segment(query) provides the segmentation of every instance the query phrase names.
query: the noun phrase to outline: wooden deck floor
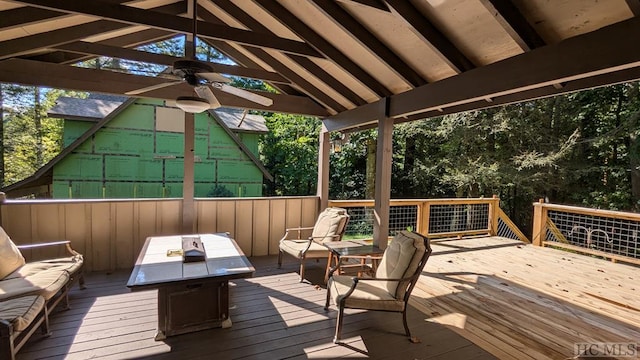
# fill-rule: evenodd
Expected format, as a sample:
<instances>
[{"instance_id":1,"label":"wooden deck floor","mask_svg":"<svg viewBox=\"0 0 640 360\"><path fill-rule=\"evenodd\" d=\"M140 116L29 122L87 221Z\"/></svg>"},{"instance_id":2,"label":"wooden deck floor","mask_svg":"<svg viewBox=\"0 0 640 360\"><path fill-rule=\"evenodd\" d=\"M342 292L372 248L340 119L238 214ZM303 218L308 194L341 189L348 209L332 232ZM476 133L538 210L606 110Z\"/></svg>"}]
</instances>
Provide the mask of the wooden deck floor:
<instances>
[{"instance_id":1,"label":"wooden deck floor","mask_svg":"<svg viewBox=\"0 0 640 360\"><path fill-rule=\"evenodd\" d=\"M494 359L564 359L573 357L573 343L578 342L637 342L640 337L640 290L637 285L640 269L561 251L530 246L499 238L477 238L433 243L434 252L414 293L409 314L409 326L422 343L412 345L403 337L400 314L352 311L346 316L343 346L331 343L335 324L335 306L327 314L323 309L325 289L297 281L297 266L291 258L282 269L276 269L274 257L250 259L257 270L254 278L232 282L231 296L233 328L217 329L178 336L159 342L153 340L157 320L155 291L130 293L125 284L129 273L91 274L87 277L88 290L73 290L69 299L73 309L53 314L51 320L53 335L48 338L34 337L18 354L18 360L35 359L237 359L290 359L366 358L379 359ZM309 262L309 275L312 283L320 283L324 270L321 264Z\"/></svg>"}]
</instances>

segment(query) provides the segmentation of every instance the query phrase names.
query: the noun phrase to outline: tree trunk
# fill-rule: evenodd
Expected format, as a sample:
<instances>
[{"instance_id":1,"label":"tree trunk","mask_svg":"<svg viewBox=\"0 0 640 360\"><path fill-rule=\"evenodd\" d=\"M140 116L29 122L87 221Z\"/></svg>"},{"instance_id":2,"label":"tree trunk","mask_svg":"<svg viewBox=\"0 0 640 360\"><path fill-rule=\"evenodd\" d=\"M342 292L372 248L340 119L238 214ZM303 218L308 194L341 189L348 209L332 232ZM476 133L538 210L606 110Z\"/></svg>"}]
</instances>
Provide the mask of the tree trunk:
<instances>
[{"instance_id":1,"label":"tree trunk","mask_svg":"<svg viewBox=\"0 0 640 360\"><path fill-rule=\"evenodd\" d=\"M376 139L369 139L367 142L367 147L366 170L366 180L365 199L374 199L375 195L375 185L376 165L377 143Z\"/></svg>"},{"instance_id":2,"label":"tree trunk","mask_svg":"<svg viewBox=\"0 0 640 360\"><path fill-rule=\"evenodd\" d=\"M3 95L3 84L0 83L0 188L4 187L5 168L4 153L4 118Z\"/></svg>"},{"instance_id":3,"label":"tree trunk","mask_svg":"<svg viewBox=\"0 0 640 360\"><path fill-rule=\"evenodd\" d=\"M43 164L43 138L42 127L41 110L40 95L40 91L39 87L34 87L34 122L35 126L36 146L36 169L39 169Z\"/></svg>"}]
</instances>

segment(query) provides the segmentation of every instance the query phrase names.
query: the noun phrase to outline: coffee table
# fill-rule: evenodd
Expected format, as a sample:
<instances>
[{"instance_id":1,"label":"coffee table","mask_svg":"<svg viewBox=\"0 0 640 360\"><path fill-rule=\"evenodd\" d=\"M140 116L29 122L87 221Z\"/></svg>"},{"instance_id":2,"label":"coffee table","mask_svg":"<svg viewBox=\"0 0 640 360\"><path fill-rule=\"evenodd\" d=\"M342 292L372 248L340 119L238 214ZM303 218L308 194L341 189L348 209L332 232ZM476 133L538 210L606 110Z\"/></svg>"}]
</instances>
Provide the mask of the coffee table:
<instances>
[{"instance_id":1,"label":"coffee table","mask_svg":"<svg viewBox=\"0 0 640 360\"><path fill-rule=\"evenodd\" d=\"M255 270L234 240L225 233L185 235L190 237L199 236L205 249L206 257L204 261L184 263L181 253L183 235L150 237L146 239L127 284L131 291L158 289L158 326L155 340L162 340L170 336L217 327L229 328L232 324L229 314L229 280L251 277Z\"/></svg>"},{"instance_id":2,"label":"coffee table","mask_svg":"<svg viewBox=\"0 0 640 360\"><path fill-rule=\"evenodd\" d=\"M331 253L328 258L325 276L325 284L328 280L329 274L343 266L341 261L345 258L360 258L360 263L349 267L353 270L357 270L360 272L367 270L365 262L370 258L372 267L368 269L375 271L377 264L377 258L383 255L385 251L373 245L371 241L363 240L350 240L348 241L336 241L324 242L323 245L328 248ZM332 267L332 261L335 257L337 263Z\"/></svg>"}]
</instances>

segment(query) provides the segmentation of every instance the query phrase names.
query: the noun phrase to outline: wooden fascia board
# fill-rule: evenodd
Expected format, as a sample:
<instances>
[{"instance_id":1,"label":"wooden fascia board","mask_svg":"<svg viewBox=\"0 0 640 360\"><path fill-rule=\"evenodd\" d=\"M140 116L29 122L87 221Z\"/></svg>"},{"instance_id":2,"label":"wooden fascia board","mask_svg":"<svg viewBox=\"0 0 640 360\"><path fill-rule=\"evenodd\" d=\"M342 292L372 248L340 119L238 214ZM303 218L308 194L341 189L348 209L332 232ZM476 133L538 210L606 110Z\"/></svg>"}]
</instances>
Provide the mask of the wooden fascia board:
<instances>
[{"instance_id":1,"label":"wooden fascia board","mask_svg":"<svg viewBox=\"0 0 640 360\"><path fill-rule=\"evenodd\" d=\"M61 11L92 16L133 25L142 25L160 29L182 33L187 35L192 33L192 19L117 4L112 4L100 1L70 0L61 1L55 0L22 0L18 2L36 7L57 11ZM309 56L322 57L319 53L305 43L269 35L221 25L212 24L199 20L197 24L198 36L235 42L241 44L263 47L285 52Z\"/></svg>"},{"instance_id":2,"label":"wooden fascia board","mask_svg":"<svg viewBox=\"0 0 640 360\"><path fill-rule=\"evenodd\" d=\"M337 0L342 2L349 3L351 2L356 3L374 8L382 11L389 12L389 9L387 5L384 0Z\"/></svg>"},{"instance_id":3,"label":"wooden fascia board","mask_svg":"<svg viewBox=\"0 0 640 360\"><path fill-rule=\"evenodd\" d=\"M31 86L41 86L104 93L127 96L126 93L133 90L165 82L166 79L119 73L105 70L82 68L64 65L54 64L22 59L8 59L0 62L0 82L15 83ZM233 95L211 88L223 106L277 112L300 114L323 117L329 115L327 111L312 100L306 97L260 92L261 95L271 98L274 102L272 106L267 107ZM178 96L193 96L193 88L185 83L149 92L136 96L143 98L153 98L165 100L174 100Z\"/></svg>"},{"instance_id":4,"label":"wooden fascia board","mask_svg":"<svg viewBox=\"0 0 640 360\"><path fill-rule=\"evenodd\" d=\"M144 62L172 66L174 62L183 58L163 54L159 54L107 45L79 41L61 45L55 47L56 49L92 55L106 56ZM258 69L251 69L238 66L208 62L207 64L212 67L214 72L262 80L271 82L284 83L290 83L287 79L276 73Z\"/></svg>"},{"instance_id":5,"label":"wooden fascia board","mask_svg":"<svg viewBox=\"0 0 640 360\"><path fill-rule=\"evenodd\" d=\"M349 73L362 84L380 96L387 96L393 93L388 88L381 83L365 70L320 35L299 19L283 6L275 1L269 0L258 0L255 2L298 36L309 44L326 58L329 59Z\"/></svg>"},{"instance_id":6,"label":"wooden fascia board","mask_svg":"<svg viewBox=\"0 0 640 360\"><path fill-rule=\"evenodd\" d=\"M455 70L460 73L475 68L474 64L448 39L427 19L409 2L405 0L386 0L392 12L408 24L415 34L431 45L435 51L441 55L442 59L446 62Z\"/></svg>"},{"instance_id":7,"label":"wooden fascia board","mask_svg":"<svg viewBox=\"0 0 640 360\"><path fill-rule=\"evenodd\" d=\"M414 87L426 84L427 82L423 77L374 35L338 4L333 0L312 0L316 8L325 14L328 18L332 18L335 24L341 28L364 47L368 49L370 53L383 63L393 72L407 83Z\"/></svg>"},{"instance_id":8,"label":"wooden fascia board","mask_svg":"<svg viewBox=\"0 0 640 360\"><path fill-rule=\"evenodd\" d=\"M411 115L404 118L400 117L395 119L396 123L411 121L451 114L468 111L483 109L553 96L569 93L602 86L640 80L640 67L639 67L593 76L565 83L561 87L547 86L505 95L492 98L490 102L483 100L473 102L445 108L441 111L437 110L432 110L422 113Z\"/></svg>"},{"instance_id":9,"label":"wooden fascia board","mask_svg":"<svg viewBox=\"0 0 640 360\"><path fill-rule=\"evenodd\" d=\"M2 11L0 11L0 30L6 30L27 25L49 20L56 17L68 16L67 13L44 9L28 7L21 7Z\"/></svg>"},{"instance_id":10,"label":"wooden fascia board","mask_svg":"<svg viewBox=\"0 0 640 360\"><path fill-rule=\"evenodd\" d=\"M136 101L136 98L129 98L105 117L97 122L51 160L46 164L44 165L33 174L25 179L10 185L2 189L3 192L12 193L31 184L52 171L54 166L81 145L101 128L119 114L132 103Z\"/></svg>"},{"instance_id":11,"label":"wooden fascia board","mask_svg":"<svg viewBox=\"0 0 640 360\"><path fill-rule=\"evenodd\" d=\"M217 122L239 147L243 153L245 153L250 159L260 170L265 178L266 178L270 181L274 181L273 177L258 158L254 155L235 133L228 127L224 121L218 117L214 110L209 110L208 112L214 119Z\"/></svg>"},{"instance_id":12,"label":"wooden fascia board","mask_svg":"<svg viewBox=\"0 0 640 360\"><path fill-rule=\"evenodd\" d=\"M640 66L640 48L631 39L640 33L640 18L634 18L585 34L543 47L433 83L425 85L391 97L390 117L406 116L415 113L438 109L533 89Z\"/></svg>"}]
</instances>

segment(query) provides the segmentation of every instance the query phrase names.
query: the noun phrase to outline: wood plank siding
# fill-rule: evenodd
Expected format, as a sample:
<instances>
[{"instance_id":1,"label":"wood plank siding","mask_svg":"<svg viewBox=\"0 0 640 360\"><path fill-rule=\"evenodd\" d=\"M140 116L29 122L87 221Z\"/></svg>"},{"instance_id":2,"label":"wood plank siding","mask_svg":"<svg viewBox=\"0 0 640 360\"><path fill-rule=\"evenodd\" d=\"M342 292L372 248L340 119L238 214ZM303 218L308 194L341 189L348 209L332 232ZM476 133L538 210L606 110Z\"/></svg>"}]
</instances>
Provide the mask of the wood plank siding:
<instances>
[{"instance_id":1,"label":"wood plank siding","mask_svg":"<svg viewBox=\"0 0 640 360\"><path fill-rule=\"evenodd\" d=\"M234 281L230 290L232 328L210 330L174 337L160 343L153 340L157 320L155 291L131 293L125 286L129 272L93 272L87 279L88 290L73 290L70 296L71 310L54 313L51 319L53 335L48 338L35 337L18 353L18 360L45 359L130 359L135 358L158 359L317 359L340 358L413 359L564 359L573 357L573 344L577 342L637 342L640 337L640 290L637 286L640 268L495 237L433 241L434 251L412 296L408 318L409 326L422 343L412 345L402 335L402 322L399 314L348 310L345 320L344 345L332 344L336 312L334 305L327 314L323 309L325 290L322 284L323 262L308 261L308 282L298 283L297 262L287 257L282 269L277 269L275 256L263 256L250 258L257 270L254 278Z\"/></svg>"},{"instance_id":2,"label":"wood plank siding","mask_svg":"<svg viewBox=\"0 0 640 360\"><path fill-rule=\"evenodd\" d=\"M182 199L137 199L113 200L26 201L6 202L0 205L0 224L17 244L37 243L64 239L70 240L73 248L85 256L86 271L112 271L131 268L146 238L152 236L181 234ZM275 197L263 198L195 199L197 233L229 232L247 256L275 255L278 251L278 242L288 227L313 226L317 217L319 201L317 197ZM24 254L29 258L55 255L38 250L38 254Z\"/></svg>"}]
</instances>

